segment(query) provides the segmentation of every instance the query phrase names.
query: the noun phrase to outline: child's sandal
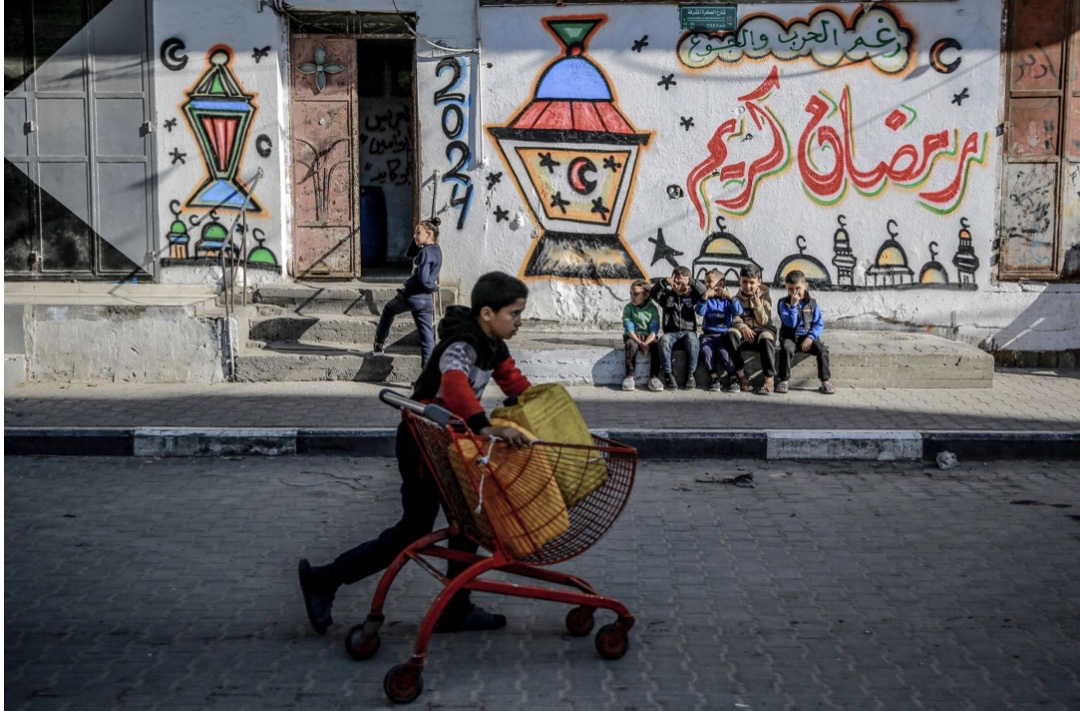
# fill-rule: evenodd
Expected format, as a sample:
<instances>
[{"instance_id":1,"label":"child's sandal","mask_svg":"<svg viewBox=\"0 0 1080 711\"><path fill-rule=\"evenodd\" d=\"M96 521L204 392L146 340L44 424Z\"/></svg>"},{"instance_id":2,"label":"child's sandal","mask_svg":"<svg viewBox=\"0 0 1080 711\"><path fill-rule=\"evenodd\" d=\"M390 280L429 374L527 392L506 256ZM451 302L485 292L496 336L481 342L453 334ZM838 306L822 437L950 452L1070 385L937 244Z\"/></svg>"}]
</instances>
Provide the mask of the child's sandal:
<instances>
[{"instance_id":1,"label":"child's sandal","mask_svg":"<svg viewBox=\"0 0 1080 711\"><path fill-rule=\"evenodd\" d=\"M747 393L753 392L753 388L752 384L748 378L742 378L739 381L740 392Z\"/></svg>"},{"instance_id":2,"label":"child's sandal","mask_svg":"<svg viewBox=\"0 0 1080 711\"><path fill-rule=\"evenodd\" d=\"M819 392L823 394L833 394L836 392L836 388L830 382L826 382L821 384L819 388Z\"/></svg>"},{"instance_id":3,"label":"child's sandal","mask_svg":"<svg viewBox=\"0 0 1080 711\"><path fill-rule=\"evenodd\" d=\"M772 381L768 380L763 382L758 391L759 394L764 395L769 395L773 392L775 387Z\"/></svg>"},{"instance_id":4,"label":"child's sandal","mask_svg":"<svg viewBox=\"0 0 1080 711\"><path fill-rule=\"evenodd\" d=\"M775 392L778 394L787 394L789 390L788 382L784 382L778 383L775 387Z\"/></svg>"}]
</instances>

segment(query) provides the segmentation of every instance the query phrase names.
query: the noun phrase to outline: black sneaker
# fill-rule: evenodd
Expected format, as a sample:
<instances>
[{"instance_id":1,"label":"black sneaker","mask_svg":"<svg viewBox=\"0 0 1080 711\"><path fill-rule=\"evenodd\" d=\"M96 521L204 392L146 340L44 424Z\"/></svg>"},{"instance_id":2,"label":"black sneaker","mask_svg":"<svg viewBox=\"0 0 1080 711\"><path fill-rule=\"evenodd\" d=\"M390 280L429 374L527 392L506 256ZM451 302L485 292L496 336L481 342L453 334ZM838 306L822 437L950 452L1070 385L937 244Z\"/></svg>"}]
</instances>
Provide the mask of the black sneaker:
<instances>
[{"instance_id":1,"label":"black sneaker","mask_svg":"<svg viewBox=\"0 0 1080 711\"><path fill-rule=\"evenodd\" d=\"M738 392L741 390L737 380L729 375L723 376L723 392Z\"/></svg>"},{"instance_id":2,"label":"black sneaker","mask_svg":"<svg viewBox=\"0 0 1080 711\"><path fill-rule=\"evenodd\" d=\"M378 344L374 345L371 353L372 357L385 357L386 353L383 345Z\"/></svg>"},{"instance_id":3,"label":"black sneaker","mask_svg":"<svg viewBox=\"0 0 1080 711\"><path fill-rule=\"evenodd\" d=\"M711 381L708 387L708 392L721 392L723 389L723 385L720 379L716 378Z\"/></svg>"},{"instance_id":4,"label":"black sneaker","mask_svg":"<svg viewBox=\"0 0 1080 711\"><path fill-rule=\"evenodd\" d=\"M449 633L467 631L483 631L500 629L506 626L507 620L505 616L501 614L489 612L480 607L473 605L463 614L445 610L437 621L433 631L437 633Z\"/></svg>"},{"instance_id":5,"label":"black sneaker","mask_svg":"<svg viewBox=\"0 0 1080 711\"><path fill-rule=\"evenodd\" d=\"M678 385L673 373L669 372L663 373L663 382L666 389L671 390L678 390Z\"/></svg>"},{"instance_id":6,"label":"black sneaker","mask_svg":"<svg viewBox=\"0 0 1080 711\"><path fill-rule=\"evenodd\" d=\"M298 568L299 579L307 614L311 625L318 634L324 634L333 622L332 617L330 613L334 597L334 590L328 591L324 588L320 589L316 582L312 569L307 559L301 559Z\"/></svg>"}]
</instances>

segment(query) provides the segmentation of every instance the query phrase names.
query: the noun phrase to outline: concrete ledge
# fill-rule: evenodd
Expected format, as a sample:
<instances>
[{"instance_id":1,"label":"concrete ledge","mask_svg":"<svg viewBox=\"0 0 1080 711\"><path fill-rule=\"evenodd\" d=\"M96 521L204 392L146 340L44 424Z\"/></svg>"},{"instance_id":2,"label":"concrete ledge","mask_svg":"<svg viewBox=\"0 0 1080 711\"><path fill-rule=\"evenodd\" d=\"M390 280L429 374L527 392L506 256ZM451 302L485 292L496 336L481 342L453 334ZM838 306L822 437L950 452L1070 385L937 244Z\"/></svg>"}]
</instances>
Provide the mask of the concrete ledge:
<instances>
[{"instance_id":1,"label":"concrete ledge","mask_svg":"<svg viewBox=\"0 0 1080 711\"><path fill-rule=\"evenodd\" d=\"M870 460L934 460L938 453L945 450L955 453L960 461L1026 460L1049 461L1080 460L1080 432L866 431L800 431L644 430L596 430L597 434L637 449L640 459ZM394 457L396 428L343 428L315 429L269 428L204 429L188 428L29 428L5 427L5 456L214 456L308 454L344 454L369 457Z\"/></svg>"},{"instance_id":2,"label":"concrete ledge","mask_svg":"<svg viewBox=\"0 0 1080 711\"><path fill-rule=\"evenodd\" d=\"M922 435L916 432L860 431L772 431L768 433L768 448L766 458L770 460L791 459L818 460L870 460L885 461L922 459L923 450Z\"/></svg>"},{"instance_id":3,"label":"concrete ledge","mask_svg":"<svg viewBox=\"0 0 1080 711\"><path fill-rule=\"evenodd\" d=\"M133 452L135 456L225 456L259 454L268 455L292 454L296 452L297 429L252 428L248 429L135 429Z\"/></svg>"}]
</instances>

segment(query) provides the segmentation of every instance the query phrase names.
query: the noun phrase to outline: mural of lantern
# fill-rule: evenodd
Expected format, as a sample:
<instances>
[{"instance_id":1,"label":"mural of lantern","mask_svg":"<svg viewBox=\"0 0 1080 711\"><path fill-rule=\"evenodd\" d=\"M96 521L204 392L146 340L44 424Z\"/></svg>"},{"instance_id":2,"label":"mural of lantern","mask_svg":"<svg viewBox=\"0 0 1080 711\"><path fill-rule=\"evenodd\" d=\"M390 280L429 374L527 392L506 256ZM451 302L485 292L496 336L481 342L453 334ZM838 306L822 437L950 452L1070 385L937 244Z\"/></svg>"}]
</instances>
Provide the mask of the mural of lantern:
<instances>
[{"instance_id":1,"label":"mural of lantern","mask_svg":"<svg viewBox=\"0 0 1080 711\"><path fill-rule=\"evenodd\" d=\"M174 216L174 220L171 224L168 232L166 236L169 244L169 257L173 259L187 259L189 256L188 246L190 242L190 236L188 232L187 226L181 217L181 213L179 209L180 202L177 199L170 202L170 210Z\"/></svg>"},{"instance_id":2,"label":"mural of lantern","mask_svg":"<svg viewBox=\"0 0 1080 711\"><path fill-rule=\"evenodd\" d=\"M232 56L225 48L212 49L209 56L209 67L188 94L189 99L183 106L183 112L191 129L195 135L208 173L206 181L198 187L187 205L191 207L242 209L246 202L248 212L262 211L237 176L250 128L251 119L257 108L252 102L253 95L245 94L229 67Z\"/></svg>"},{"instance_id":3,"label":"mural of lantern","mask_svg":"<svg viewBox=\"0 0 1080 711\"><path fill-rule=\"evenodd\" d=\"M632 192L640 149L647 145L652 133L637 132L616 106L613 93L603 71L584 55L589 37L605 18L572 18L543 20L565 48L565 54L548 65L537 80L533 97L506 126L488 128L525 201L544 233L534 242L521 276L539 278L626 280L644 278L644 272L618 232Z\"/></svg>"}]
</instances>

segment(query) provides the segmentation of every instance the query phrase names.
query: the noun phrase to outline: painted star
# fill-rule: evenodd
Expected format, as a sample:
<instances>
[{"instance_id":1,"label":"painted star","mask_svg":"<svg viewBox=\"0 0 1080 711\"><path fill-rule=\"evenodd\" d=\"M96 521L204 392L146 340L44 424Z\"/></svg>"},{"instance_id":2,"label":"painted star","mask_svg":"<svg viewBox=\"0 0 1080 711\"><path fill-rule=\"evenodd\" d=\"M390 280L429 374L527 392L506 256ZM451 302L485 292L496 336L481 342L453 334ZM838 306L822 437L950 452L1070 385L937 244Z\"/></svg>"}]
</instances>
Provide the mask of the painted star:
<instances>
[{"instance_id":1,"label":"painted star","mask_svg":"<svg viewBox=\"0 0 1080 711\"><path fill-rule=\"evenodd\" d=\"M604 159L603 167L606 169L610 169L613 173L618 171L618 169L622 167L622 164L615 159L614 156L610 156Z\"/></svg>"},{"instance_id":2,"label":"painted star","mask_svg":"<svg viewBox=\"0 0 1080 711\"><path fill-rule=\"evenodd\" d=\"M490 190L497 184L500 183L503 173L501 172L497 172L486 176L487 182L487 189Z\"/></svg>"},{"instance_id":3,"label":"painted star","mask_svg":"<svg viewBox=\"0 0 1080 711\"><path fill-rule=\"evenodd\" d=\"M169 154L172 158L171 164L175 164L179 162L186 165L185 158L187 153L180 152L178 148L174 148Z\"/></svg>"},{"instance_id":4,"label":"painted star","mask_svg":"<svg viewBox=\"0 0 1080 711\"><path fill-rule=\"evenodd\" d=\"M557 207L561 210L563 214L566 214L565 206L569 205L571 203L561 197L561 192L556 192L552 199L550 206L553 207Z\"/></svg>"},{"instance_id":5,"label":"painted star","mask_svg":"<svg viewBox=\"0 0 1080 711\"><path fill-rule=\"evenodd\" d=\"M253 57L257 65L261 59L266 57L269 53L271 46L268 45L262 48L253 48Z\"/></svg>"},{"instance_id":6,"label":"painted star","mask_svg":"<svg viewBox=\"0 0 1080 711\"><path fill-rule=\"evenodd\" d=\"M951 103L961 106L964 99L969 98L968 88L965 87L960 94L955 94Z\"/></svg>"},{"instance_id":7,"label":"painted star","mask_svg":"<svg viewBox=\"0 0 1080 711\"><path fill-rule=\"evenodd\" d=\"M680 123L685 130L688 131L694 126L694 122L693 117L680 117Z\"/></svg>"},{"instance_id":8,"label":"painted star","mask_svg":"<svg viewBox=\"0 0 1080 711\"><path fill-rule=\"evenodd\" d=\"M540 166L548 168L550 174L554 173L554 168L562 164L552 158L550 152L539 154L540 158Z\"/></svg>"},{"instance_id":9,"label":"painted star","mask_svg":"<svg viewBox=\"0 0 1080 711\"><path fill-rule=\"evenodd\" d=\"M644 47L648 46L648 35L644 35L641 39L634 41L632 48L632 51L638 52L640 53Z\"/></svg>"},{"instance_id":10,"label":"painted star","mask_svg":"<svg viewBox=\"0 0 1080 711\"><path fill-rule=\"evenodd\" d=\"M164 121L164 125L167 131L171 132L173 128L177 125L177 118L171 118Z\"/></svg>"},{"instance_id":11,"label":"painted star","mask_svg":"<svg viewBox=\"0 0 1080 711\"><path fill-rule=\"evenodd\" d=\"M658 228L656 238L649 238L648 241L656 245L652 259L651 266L662 259L666 260L674 269L679 266L674 258L678 256L682 256L684 253L667 245L663 234L662 229Z\"/></svg>"},{"instance_id":12,"label":"painted star","mask_svg":"<svg viewBox=\"0 0 1080 711\"><path fill-rule=\"evenodd\" d=\"M509 221L509 215L508 210L504 210L501 206L496 206L495 213L496 225L502 221Z\"/></svg>"},{"instance_id":13,"label":"painted star","mask_svg":"<svg viewBox=\"0 0 1080 711\"><path fill-rule=\"evenodd\" d=\"M672 86L677 84L677 81L673 80L674 74L669 74L669 75L662 77L660 81L656 84L659 86L663 86L666 92Z\"/></svg>"},{"instance_id":14,"label":"painted star","mask_svg":"<svg viewBox=\"0 0 1080 711\"><path fill-rule=\"evenodd\" d=\"M602 219L606 219L609 212L610 212L610 208L604 206L602 202L603 198L599 197L592 201L593 208L589 212L601 214L600 215Z\"/></svg>"}]
</instances>

